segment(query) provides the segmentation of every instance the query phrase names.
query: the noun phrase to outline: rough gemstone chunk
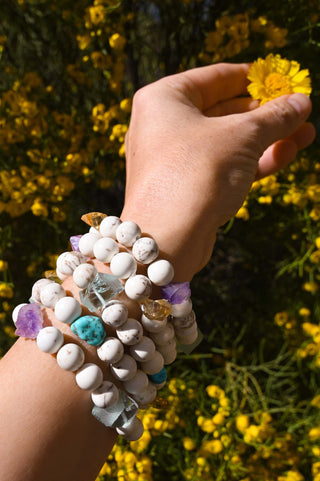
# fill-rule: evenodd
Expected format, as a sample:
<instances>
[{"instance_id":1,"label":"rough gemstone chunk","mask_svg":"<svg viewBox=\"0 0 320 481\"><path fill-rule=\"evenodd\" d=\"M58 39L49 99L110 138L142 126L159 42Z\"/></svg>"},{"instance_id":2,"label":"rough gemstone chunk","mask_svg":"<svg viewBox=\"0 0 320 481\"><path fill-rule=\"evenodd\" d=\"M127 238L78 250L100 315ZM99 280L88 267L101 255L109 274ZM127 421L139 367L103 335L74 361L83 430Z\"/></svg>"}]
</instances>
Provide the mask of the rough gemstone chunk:
<instances>
[{"instance_id":1,"label":"rough gemstone chunk","mask_svg":"<svg viewBox=\"0 0 320 481\"><path fill-rule=\"evenodd\" d=\"M42 310L40 306L36 303L32 303L24 306L20 308L18 315L16 323L17 328L15 332L16 335L28 338L36 338L43 325L43 319Z\"/></svg>"},{"instance_id":2,"label":"rough gemstone chunk","mask_svg":"<svg viewBox=\"0 0 320 481\"><path fill-rule=\"evenodd\" d=\"M191 297L190 282L178 282L176 283L171 283L167 285L162 287L161 291L164 298L168 300L172 304L180 304Z\"/></svg>"},{"instance_id":3,"label":"rough gemstone chunk","mask_svg":"<svg viewBox=\"0 0 320 481\"><path fill-rule=\"evenodd\" d=\"M92 410L92 415L99 421L107 427L121 427L130 422L134 417L138 411L138 404L121 389L119 392L119 398L116 404L110 407L102 408L94 406Z\"/></svg>"},{"instance_id":4,"label":"rough gemstone chunk","mask_svg":"<svg viewBox=\"0 0 320 481\"><path fill-rule=\"evenodd\" d=\"M98 228L103 219L108 216L106 214L98 212L92 212L82 215L81 220L88 224L89 226L93 227Z\"/></svg>"},{"instance_id":5,"label":"rough gemstone chunk","mask_svg":"<svg viewBox=\"0 0 320 481\"><path fill-rule=\"evenodd\" d=\"M124 288L120 280L116 277L112 275L103 273L97 273L94 279L87 287L87 288L80 291L80 298L83 305L88 308L89 312L94 312L101 309L111 300L123 291Z\"/></svg>"},{"instance_id":6,"label":"rough gemstone chunk","mask_svg":"<svg viewBox=\"0 0 320 481\"><path fill-rule=\"evenodd\" d=\"M71 328L72 332L77 335L80 339L85 340L89 345L97 346L101 344L105 338L106 334L102 323L99 317L88 315L79 318L71 324Z\"/></svg>"},{"instance_id":7,"label":"rough gemstone chunk","mask_svg":"<svg viewBox=\"0 0 320 481\"><path fill-rule=\"evenodd\" d=\"M172 312L172 307L169 301L165 299L153 300L148 298L141 301L141 307L144 315L152 320L165 320Z\"/></svg>"}]
</instances>

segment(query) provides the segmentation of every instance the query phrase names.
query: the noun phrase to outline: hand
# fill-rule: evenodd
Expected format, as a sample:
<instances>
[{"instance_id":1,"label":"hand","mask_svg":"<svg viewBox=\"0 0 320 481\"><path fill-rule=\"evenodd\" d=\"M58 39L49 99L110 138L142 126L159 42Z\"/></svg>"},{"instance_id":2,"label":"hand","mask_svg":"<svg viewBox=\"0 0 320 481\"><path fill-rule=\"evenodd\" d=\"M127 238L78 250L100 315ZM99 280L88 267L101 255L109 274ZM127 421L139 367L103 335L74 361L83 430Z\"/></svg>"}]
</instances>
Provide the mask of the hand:
<instances>
[{"instance_id":1,"label":"hand","mask_svg":"<svg viewBox=\"0 0 320 481\"><path fill-rule=\"evenodd\" d=\"M127 176L125 203L122 218L134 220L159 243L164 255L174 263L177 281L188 280L208 262L214 245L217 228L231 218L241 206L254 180L277 171L293 160L298 150L307 146L313 141L315 134L313 125L305 122L311 111L311 101L303 94L286 95L259 107L257 102L246 96L247 74L249 68L248 64L219 64L191 70L162 79L138 91L134 98L131 121L126 140Z\"/></svg>"}]
</instances>

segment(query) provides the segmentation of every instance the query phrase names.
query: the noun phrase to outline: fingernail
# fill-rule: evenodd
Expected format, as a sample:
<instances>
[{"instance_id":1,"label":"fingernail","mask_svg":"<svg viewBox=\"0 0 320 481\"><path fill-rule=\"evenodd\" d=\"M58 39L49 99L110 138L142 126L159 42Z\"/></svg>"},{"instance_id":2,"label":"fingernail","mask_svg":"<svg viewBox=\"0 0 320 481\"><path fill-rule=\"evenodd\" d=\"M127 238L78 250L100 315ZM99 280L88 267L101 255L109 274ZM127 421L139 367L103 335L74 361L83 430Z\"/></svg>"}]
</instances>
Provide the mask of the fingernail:
<instances>
[{"instance_id":1,"label":"fingernail","mask_svg":"<svg viewBox=\"0 0 320 481\"><path fill-rule=\"evenodd\" d=\"M288 97L288 101L293 107L297 112L299 115L303 114L308 110L310 105L310 101L308 97L306 95L299 93L294 93Z\"/></svg>"}]
</instances>

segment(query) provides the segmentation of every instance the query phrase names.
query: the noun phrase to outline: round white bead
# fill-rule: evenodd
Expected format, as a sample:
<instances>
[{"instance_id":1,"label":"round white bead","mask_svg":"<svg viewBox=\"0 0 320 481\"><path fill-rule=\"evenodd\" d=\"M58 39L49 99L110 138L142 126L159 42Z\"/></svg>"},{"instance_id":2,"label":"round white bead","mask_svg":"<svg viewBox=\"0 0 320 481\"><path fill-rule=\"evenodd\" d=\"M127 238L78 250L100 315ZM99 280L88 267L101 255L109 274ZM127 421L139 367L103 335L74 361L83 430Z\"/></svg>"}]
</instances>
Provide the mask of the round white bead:
<instances>
[{"instance_id":1,"label":"round white bead","mask_svg":"<svg viewBox=\"0 0 320 481\"><path fill-rule=\"evenodd\" d=\"M120 252L113 257L110 263L110 269L113 275L121 279L125 279L134 274L135 274L137 268L137 264L133 256L126 252Z\"/></svg>"},{"instance_id":2,"label":"round white bead","mask_svg":"<svg viewBox=\"0 0 320 481\"><path fill-rule=\"evenodd\" d=\"M184 345L190 345L194 343L197 339L199 334L198 333L198 329L197 329L192 332L190 332L187 336L185 333L177 334L177 338L180 343Z\"/></svg>"},{"instance_id":3,"label":"round white bead","mask_svg":"<svg viewBox=\"0 0 320 481\"><path fill-rule=\"evenodd\" d=\"M124 426L120 428L116 428L117 433L121 435L128 441L135 441L139 439L143 434L144 430L143 424L139 418L135 417L134 417L132 421Z\"/></svg>"},{"instance_id":4,"label":"round white bead","mask_svg":"<svg viewBox=\"0 0 320 481\"><path fill-rule=\"evenodd\" d=\"M90 282L92 282L94 278L97 273L97 271L94 265L87 263L83 263L76 268L73 273L73 279L76 285L82 289L86 288Z\"/></svg>"},{"instance_id":5,"label":"round white bead","mask_svg":"<svg viewBox=\"0 0 320 481\"><path fill-rule=\"evenodd\" d=\"M79 249L82 254L88 257L94 257L93 248L94 245L97 240L97 235L93 233L88 232L81 237L79 243Z\"/></svg>"},{"instance_id":6,"label":"round white bead","mask_svg":"<svg viewBox=\"0 0 320 481\"><path fill-rule=\"evenodd\" d=\"M102 319L106 324L115 328L119 328L121 326L127 321L128 317L128 309L124 304L114 301L114 303L106 307L102 312Z\"/></svg>"},{"instance_id":7,"label":"round white bead","mask_svg":"<svg viewBox=\"0 0 320 481\"><path fill-rule=\"evenodd\" d=\"M103 378L103 373L100 367L93 363L86 363L77 371L76 376L76 382L79 387L84 390L94 390L98 388L102 384Z\"/></svg>"},{"instance_id":8,"label":"round white bead","mask_svg":"<svg viewBox=\"0 0 320 481\"><path fill-rule=\"evenodd\" d=\"M169 261L163 259L159 259L161 260L156 261L149 265L147 272L149 278L155 285L162 286L170 283L174 276L174 269L172 265Z\"/></svg>"},{"instance_id":9,"label":"round white bead","mask_svg":"<svg viewBox=\"0 0 320 481\"><path fill-rule=\"evenodd\" d=\"M16 324L16 323L20 309L24 306L29 304L27 303L22 303L18 305L13 309L12 314L12 319L14 324Z\"/></svg>"},{"instance_id":10,"label":"round white bead","mask_svg":"<svg viewBox=\"0 0 320 481\"><path fill-rule=\"evenodd\" d=\"M121 381L126 381L132 379L135 375L137 371L137 364L135 360L129 355L128 354L124 354L121 360L116 363L115 363L110 366L110 370L115 378Z\"/></svg>"},{"instance_id":11,"label":"round white bead","mask_svg":"<svg viewBox=\"0 0 320 481\"><path fill-rule=\"evenodd\" d=\"M41 303L40 297L40 293L43 288L47 285L54 282L49 279L45 278L42 278L35 282L32 288L31 298L36 302L39 303Z\"/></svg>"},{"instance_id":12,"label":"round white bead","mask_svg":"<svg viewBox=\"0 0 320 481\"><path fill-rule=\"evenodd\" d=\"M136 241L138 239L141 237L141 231L139 227L135 222L129 221L123 221L118 227L116 231L116 237L118 241L119 242L124 245L128 247L131 247Z\"/></svg>"},{"instance_id":13,"label":"round white bead","mask_svg":"<svg viewBox=\"0 0 320 481\"><path fill-rule=\"evenodd\" d=\"M155 386L155 385L150 382L148 382L148 384L146 388L142 391L138 393L135 393L133 396L136 402L141 406L145 406L149 404L154 401L157 395L157 390Z\"/></svg>"},{"instance_id":14,"label":"round white bead","mask_svg":"<svg viewBox=\"0 0 320 481\"><path fill-rule=\"evenodd\" d=\"M118 338L108 337L103 343L97 350L97 353L100 359L106 362L111 363L115 363L119 361L123 357L124 351L124 347Z\"/></svg>"},{"instance_id":15,"label":"round white bead","mask_svg":"<svg viewBox=\"0 0 320 481\"><path fill-rule=\"evenodd\" d=\"M150 319L142 313L141 320L142 324L144 328L148 331L152 333L155 332L159 332L165 329L165 328L167 324L167 318L163 319L165 320Z\"/></svg>"},{"instance_id":16,"label":"round white bead","mask_svg":"<svg viewBox=\"0 0 320 481\"><path fill-rule=\"evenodd\" d=\"M52 354L57 352L62 346L64 341L64 337L61 331L53 326L49 326L40 330L37 336L37 344L40 350L44 352Z\"/></svg>"},{"instance_id":17,"label":"round white bead","mask_svg":"<svg viewBox=\"0 0 320 481\"><path fill-rule=\"evenodd\" d=\"M149 361L154 356L155 352L155 345L154 343L149 337L143 336L141 340L136 344L132 346L130 346L130 353L134 359L135 359L140 362L147 361Z\"/></svg>"},{"instance_id":18,"label":"round white bead","mask_svg":"<svg viewBox=\"0 0 320 481\"><path fill-rule=\"evenodd\" d=\"M60 284L53 282L49 284L48 284L42 289L41 290L40 295L40 299L41 303L45 306L53 309L58 301L60 299L66 296L66 293L64 289Z\"/></svg>"},{"instance_id":19,"label":"round white bead","mask_svg":"<svg viewBox=\"0 0 320 481\"><path fill-rule=\"evenodd\" d=\"M82 309L80 304L74 297L66 296L68 297L63 297L56 302L54 309L55 315L58 320L63 323L70 324L82 315Z\"/></svg>"},{"instance_id":20,"label":"round white bead","mask_svg":"<svg viewBox=\"0 0 320 481\"><path fill-rule=\"evenodd\" d=\"M58 272L64 276L71 276L76 267L85 262L86 262L85 256L83 255L79 252L73 251L69 251L71 252L65 252L60 255L57 260L56 265Z\"/></svg>"},{"instance_id":21,"label":"round white bead","mask_svg":"<svg viewBox=\"0 0 320 481\"><path fill-rule=\"evenodd\" d=\"M172 318L172 323L175 329L184 329L188 328L193 325L196 321L196 317L194 311L192 310L187 316L183 317L176 318Z\"/></svg>"},{"instance_id":22,"label":"round white bead","mask_svg":"<svg viewBox=\"0 0 320 481\"><path fill-rule=\"evenodd\" d=\"M162 352L162 353L164 360L164 365L168 365L174 362L177 356L177 353L176 348L175 350L164 352Z\"/></svg>"},{"instance_id":23,"label":"round white bead","mask_svg":"<svg viewBox=\"0 0 320 481\"><path fill-rule=\"evenodd\" d=\"M138 369L137 370L137 371L133 378L124 382L124 387L127 392L132 394L136 394L146 389L149 381L147 376L142 370Z\"/></svg>"},{"instance_id":24,"label":"round white bead","mask_svg":"<svg viewBox=\"0 0 320 481\"><path fill-rule=\"evenodd\" d=\"M136 275L131 277L126 281L125 288L126 295L131 299L136 301L140 301L150 296L152 288L151 281L146 276L142 275Z\"/></svg>"},{"instance_id":25,"label":"round white bead","mask_svg":"<svg viewBox=\"0 0 320 481\"><path fill-rule=\"evenodd\" d=\"M110 407L114 405L118 401L119 397L119 391L117 387L113 383L109 381L103 381L103 383L95 390L91 393L91 397L93 402L97 407L104 408Z\"/></svg>"},{"instance_id":26,"label":"round white bead","mask_svg":"<svg viewBox=\"0 0 320 481\"><path fill-rule=\"evenodd\" d=\"M75 371L81 367L84 362L85 356L83 351L79 345L71 343L68 343L61 347L57 354L57 362L60 367L65 370L70 371Z\"/></svg>"},{"instance_id":27,"label":"round white bead","mask_svg":"<svg viewBox=\"0 0 320 481\"><path fill-rule=\"evenodd\" d=\"M114 239L116 239L116 231L119 226L121 222L120 218L115 216L107 216L107 217L103 219L99 226L100 232L103 237L110 237Z\"/></svg>"},{"instance_id":28,"label":"round white bead","mask_svg":"<svg viewBox=\"0 0 320 481\"><path fill-rule=\"evenodd\" d=\"M117 335L121 342L126 345L133 345L139 342L143 335L143 330L142 326L138 320L132 318L128 318L126 322L116 330Z\"/></svg>"},{"instance_id":29,"label":"round white bead","mask_svg":"<svg viewBox=\"0 0 320 481\"><path fill-rule=\"evenodd\" d=\"M175 331L171 323L168 323L164 330L161 331L156 333L150 333L151 337L156 344L157 346L166 345L169 341L173 339L175 334Z\"/></svg>"},{"instance_id":30,"label":"round white bead","mask_svg":"<svg viewBox=\"0 0 320 481\"><path fill-rule=\"evenodd\" d=\"M190 313L192 309L192 302L190 298L186 300L179 304L173 304L172 307L172 316L177 317L184 317L190 314Z\"/></svg>"},{"instance_id":31,"label":"round white bead","mask_svg":"<svg viewBox=\"0 0 320 481\"><path fill-rule=\"evenodd\" d=\"M107 237L101 237L103 238L97 240L93 247L93 252L95 257L99 260L105 263L109 263L114 256L119 253L119 247L115 240L111 238Z\"/></svg>"},{"instance_id":32,"label":"round white bead","mask_svg":"<svg viewBox=\"0 0 320 481\"><path fill-rule=\"evenodd\" d=\"M150 360L142 362L141 364L141 368L146 374L150 375L158 373L163 368L164 364L164 360L162 355L159 351L155 351L154 355Z\"/></svg>"},{"instance_id":33,"label":"round white bead","mask_svg":"<svg viewBox=\"0 0 320 481\"><path fill-rule=\"evenodd\" d=\"M133 244L132 251L133 255L137 261L143 264L149 264L157 258L159 254L159 249L156 243L153 238L147 237L141 237Z\"/></svg>"}]
</instances>

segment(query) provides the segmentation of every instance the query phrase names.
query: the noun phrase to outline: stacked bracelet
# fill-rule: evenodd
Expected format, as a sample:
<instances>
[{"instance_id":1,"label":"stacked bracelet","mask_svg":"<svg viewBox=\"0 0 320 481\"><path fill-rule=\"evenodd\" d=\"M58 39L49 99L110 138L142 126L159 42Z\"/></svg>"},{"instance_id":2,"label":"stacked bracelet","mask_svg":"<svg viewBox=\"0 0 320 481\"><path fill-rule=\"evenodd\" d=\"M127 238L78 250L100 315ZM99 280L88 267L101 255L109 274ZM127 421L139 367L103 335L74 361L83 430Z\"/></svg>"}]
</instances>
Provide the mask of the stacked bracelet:
<instances>
[{"instance_id":1,"label":"stacked bracelet","mask_svg":"<svg viewBox=\"0 0 320 481\"><path fill-rule=\"evenodd\" d=\"M151 237L143 236L138 225L130 221L122 221L117 217L92 212L81 218L91 226L89 232L81 236L70 237L72 251L63 253L58 257L55 274L58 278L42 278L34 284L29 304L20 304L13 312L13 320L17 327L16 334L31 338L37 338L37 344L42 351L55 355L60 368L76 372L76 382L80 388L90 391L93 404L92 414L105 425L116 428L118 432L130 440L137 440L143 434L143 427L136 415L139 408L144 408L154 401L158 390L165 384L167 375L164 366L173 362L177 354L177 342L181 350L189 352L201 341L192 305L189 283L172 283L174 272L173 266L165 259L158 259L159 251L157 244ZM55 326L43 327L42 307L52 309L58 321L70 325L73 333L88 343L97 347L98 357L109 365L114 382L103 380L102 370L94 363L85 363L84 351L76 343L64 344L64 336ZM81 290L80 295L81 302L93 315L82 315L82 306L75 298L68 296L60 283L70 276ZM126 305L118 298L122 293L140 306L140 319L129 318ZM111 274L99 273L91 262L95 258L109 266ZM162 299L156 300L151 298L153 284L161 287ZM140 265L147 265L147 275L136 274ZM112 335L107 336L105 326Z\"/></svg>"}]
</instances>

